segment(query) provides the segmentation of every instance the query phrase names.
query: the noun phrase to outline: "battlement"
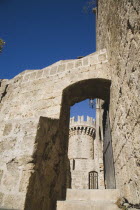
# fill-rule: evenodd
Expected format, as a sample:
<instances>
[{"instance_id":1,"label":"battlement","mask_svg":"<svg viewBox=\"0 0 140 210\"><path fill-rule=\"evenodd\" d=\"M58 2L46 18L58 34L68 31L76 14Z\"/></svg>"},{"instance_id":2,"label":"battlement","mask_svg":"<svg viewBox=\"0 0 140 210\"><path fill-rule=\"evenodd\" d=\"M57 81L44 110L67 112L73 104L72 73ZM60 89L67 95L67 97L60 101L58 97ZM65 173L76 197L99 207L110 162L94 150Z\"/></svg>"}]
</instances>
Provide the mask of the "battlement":
<instances>
[{"instance_id":1,"label":"battlement","mask_svg":"<svg viewBox=\"0 0 140 210\"><path fill-rule=\"evenodd\" d=\"M78 135L80 134L94 136L95 134L95 119L91 117L87 116L87 118L85 122L84 120L84 116L78 116L77 122L76 120L75 122L75 117L70 118L70 125L69 134L70 136L74 135Z\"/></svg>"},{"instance_id":2,"label":"battlement","mask_svg":"<svg viewBox=\"0 0 140 210\"><path fill-rule=\"evenodd\" d=\"M78 117L77 121L76 118L77 117L74 117L70 118L70 127L82 125L84 126L88 126L95 127L95 119L91 117L87 116L86 120L84 122L84 116L78 116L77 119Z\"/></svg>"}]
</instances>

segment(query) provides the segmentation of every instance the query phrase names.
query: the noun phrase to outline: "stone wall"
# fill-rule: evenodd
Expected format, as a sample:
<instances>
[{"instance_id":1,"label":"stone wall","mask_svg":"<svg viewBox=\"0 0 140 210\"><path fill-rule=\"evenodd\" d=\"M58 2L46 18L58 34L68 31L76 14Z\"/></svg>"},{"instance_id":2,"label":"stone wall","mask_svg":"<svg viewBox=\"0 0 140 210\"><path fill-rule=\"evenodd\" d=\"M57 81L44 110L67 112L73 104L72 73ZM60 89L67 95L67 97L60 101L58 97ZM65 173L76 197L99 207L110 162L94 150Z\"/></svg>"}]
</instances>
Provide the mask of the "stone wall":
<instances>
[{"instance_id":1,"label":"stone wall","mask_svg":"<svg viewBox=\"0 0 140 210\"><path fill-rule=\"evenodd\" d=\"M61 186L66 186L66 172L65 168L68 167L67 156L68 133L69 119L69 111L72 104L92 96L96 98L98 94L103 99L108 98L110 83L110 75L106 50L102 50L77 60L60 61L46 68L39 70L27 70L21 73L11 80L0 80L0 125L0 185L0 206L11 209L37 209L38 205L42 205L42 209L46 209L50 210L50 206L55 209L55 202L60 199L64 199L65 193ZM56 171L59 167L62 180L56 177ZM53 159L49 150L55 151ZM44 150L47 154L49 153L47 160L45 158ZM41 131L44 132L43 136L40 135ZM46 183L42 184L41 178ZM41 116L43 116L44 121L40 119ZM51 172L46 171L47 167ZM55 199L50 199L52 195ZM43 200L45 196L47 200ZM64 168L62 171L62 164ZM48 174L47 178L44 176ZM62 154L62 160L60 153ZM57 162L55 158L58 158ZM50 127L51 124L53 128Z\"/></svg>"},{"instance_id":2,"label":"stone wall","mask_svg":"<svg viewBox=\"0 0 140 210\"><path fill-rule=\"evenodd\" d=\"M59 119L52 119L44 117L40 117L39 125L35 141L36 149L33 155L34 170L30 177L29 181L28 190L26 196L25 209L32 210L37 209L55 209L56 205L56 200L60 200L65 199L66 183L66 177L64 172L68 171L67 170L67 162L63 162L66 160L64 150L60 144L60 140L59 136L61 135L59 131ZM26 178L26 174L23 174L22 186L26 191L27 186L26 184L28 180L28 175Z\"/></svg>"},{"instance_id":3,"label":"stone wall","mask_svg":"<svg viewBox=\"0 0 140 210\"><path fill-rule=\"evenodd\" d=\"M93 188L94 187L95 188L104 189L103 162L103 151L102 144L98 138L98 134L96 139L96 130L97 124L93 118L87 116L87 118L84 122L84 116L78 116L78 118L76 122L75 117L71 118L70 119L69 139L68 150L68 157L70 161L71 181L71 188L74 189L89 189L89 186ZM94 171L94 172L97 172L97 181L95 184L95 179L90 179L92 183L91 185L89 183L89 173Z\"/></svg>"},{"instance_id":4,"label":"stone wall","mask_svg":"<svg viewBox=\"0 0 140 210\"><path fill-rule=\"evenodd\" d=\"M76 122L74 118L75 117L71 118L70 119L69 140L68 149L68 158L70 159L71 179L71 188L74 189L89 189L89 172L94 170L95 171L99 171L99 169L98 158L94 159L94 149L95 129L95 119L94 121L92 117L87 116L87 120L85 122L84 120L84 116L78 116L78 120Z\"/></svg>"},{"instance_id":5,"label":"stone wall","mask_svg":"<svg viewBox=\"0 0 140 210\"><path fill-rule=\"evenodd\" d=\"M78 120L74 122L74 118L71 118L70 121L69 141L69 146L68 153L69 159L78 159L82 158L89 159L94 159L94 141L93 141L95 137L95 119L93 122L93 118L91 118L87 116L87 121L84 121L83 116L78 116ZM82 117L82 121L81 119Z\"/></svg>"},{"instance_id":6,"label":"stone wall","mask_svg":"<svg viewBox=\"0 0 140 210\"><path fill-rule=\"evenodd\" d=\"M112 132L112 139L114 154L115 171L117 188L121 190L122 195L131 203L136 204L140 204L140 157L139 153L140 149L139 138L140 124L140 88L139 84L140 74L140 67L139 63L140 51L140 0L98 0L97 21L97 50L106 48L110 65L111 80L112 80L110 100L110 117Z\"/></svg>"},{"instance_id":7,"label":"stone wall","mask_svg":"<svg viewBox=\"0 0 140 210\"><path fill-rule=\"evenodd\" d=\"M140 92L138 83L139 73L140 39L139 30L140 23L139 18L140 4L140 0L98 0L97 21L97 47L98 51L81 59L64 61L60 61L50 66L40 70L27 70L10 80L0 80L0 186L0 206L16 209L37 209L40 204L43 209L55 208L55 203L57 199L62 199L65 197L66 175L66 170L61 169L68 167L67 152L68 137L69 115L70 106L89 97L100 98L104 100L108 100L110 95L110 118L115 169L116 183L122 194L131 203L136 204L140 204L140 183L139 179L140 175L139 136L139 124L140 102L139 98ZM56 170L59 174L56 178ZM53 126L52 132L50 126ZM110 91L110 83L111 85L111 94ZM41 177L44 181L42 184ZM50 169L47 172L46 168ZM47 178L44 176L48 174ZM53 195L54 199L51 199ZM52 156L50 150L52 151Z\"/></svg>"}]
</instances>

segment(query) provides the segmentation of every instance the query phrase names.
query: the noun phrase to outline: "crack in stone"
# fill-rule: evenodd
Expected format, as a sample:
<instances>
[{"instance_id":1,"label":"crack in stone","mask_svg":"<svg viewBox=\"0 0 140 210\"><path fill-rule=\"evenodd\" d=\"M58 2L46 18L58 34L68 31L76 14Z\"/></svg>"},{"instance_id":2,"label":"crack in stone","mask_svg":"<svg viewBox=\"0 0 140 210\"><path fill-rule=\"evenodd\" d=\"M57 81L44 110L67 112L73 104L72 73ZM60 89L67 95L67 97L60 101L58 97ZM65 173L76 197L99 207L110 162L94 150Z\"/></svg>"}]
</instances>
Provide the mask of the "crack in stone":
<instances>
[{"instance_id":1,"label":"crack in stone","mask_svg":"<svg viewBox=\"0 0 140 210\"><path fill-rule=\"evenodd\" d=\"M4 91L1 95L0 102L0 104L7 93L7 89L9 85L7 84L5 87Z\"/></svg>"}]
</instances>

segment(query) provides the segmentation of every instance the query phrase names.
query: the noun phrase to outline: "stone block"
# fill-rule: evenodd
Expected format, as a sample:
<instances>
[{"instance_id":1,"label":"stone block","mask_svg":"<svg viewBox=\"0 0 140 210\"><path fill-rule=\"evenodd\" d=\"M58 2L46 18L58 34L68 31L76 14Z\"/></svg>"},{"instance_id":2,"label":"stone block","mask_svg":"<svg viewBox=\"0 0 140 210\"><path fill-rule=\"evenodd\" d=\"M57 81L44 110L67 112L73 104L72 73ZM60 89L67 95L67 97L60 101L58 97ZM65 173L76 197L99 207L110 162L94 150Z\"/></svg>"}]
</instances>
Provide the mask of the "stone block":
<instances>
[{"instance_id":1,"label":"stone block","mask_svg":"<svg viewBox=\"0 0 140 210\"><path fill-rule=\"evenodd\" d=\"M98 190L94 189L67 189L67 193L66 200L86 200L84 201L88 200L97 201L103 200L102 201L115 203L119 198L120 196L120 191L116 189L102 189L104 190L96 189Z\"/></svg>"},{"instance_id":2,"label":"stone block","mask_svg":"<svg viewBox=\"0 0 140 210\"><path fill-rule=\"evenodd\" d=\"M1 191L0 194L0 207L2 204L4 195Z\"/></svg>"},{"instance_id":3,"label":"stone block","mask_svg":"<svg viewBox=\"0 0 140 210\"><path fill-rule=\"evenodd\" d=\"M106 60L107 59L106 54L107 53L103 54L100 54L98 57L99 61L101 61L101 62Z\"/></svg>"},{"instance_id":4,"label":"stone block","mask_svg":"<svg viewBox=\"0 0 140 210\"><path fill-rule=\"evenodd\" d=\"M28 82L30 78L30 74L25 74L23 78L22 82Z\"/></svg>"},{"instance_id":5,"label":"stone block","mask_svg":"<svg viewBox=\"0 0 140 210\"><path fill-rule=\"evenodd\" d=\"M89 58L89 64L92 65L99 63L98 56L99 55L94 55L90 57Z\"/></svg>"},{"instance_id":6,"label":"stone block","mask_svg":"<svg viewBox=\"0 0 140 210\"><path fill-rule=\"evenodd\" d=\"M75 68L77 68L81 66L82 66L82 59L78 59L80 60L75 61Z\"/></svg>"},{"instance_id":7,"label":"stone block","mask_svg":"<svg viewBox=\"0 0 140 210\"><path fill-rule=\"evenodd\" d=\"M0 185L1 183L1 182L3 176L3 172L5 171L1 170L0 171Z\"/></svg>"},{"instance_id":8,"label":"stone block","mask_svg":"<svg viewBox=\"0 0 140 210\"><path fill-rule=\"evenodd\" d=\"M50 68L45 68L43 73L43 77L48 77L50 73Z\"/></svg>"},{"instance_id":9,"label":"stone block","mask_svg":"<svg viewBox=\"0 0 140 210\"><path fill-rule=\"evenodd\" d=\"M34 164L32 163L33 159L34 158L30 155L22 155L18 157L14 160L16 161L19 168L20 168L20 166L24 167L22 166L29 168L27 169L32 169Z\"/></svg>"},{"instance_id":10,"label":"stone block","mask_svg":"<svg viewBox=\"0 0 140 210\"><path fill-rule=\"evenodd\" d=\"M57 70L58 66L52 66L50 71L50 75L53 75L57 73Z\"/></svg>"},{"instance_id":11,"label":"stone block","mask_svg":"<svg viewBox=\"0 0 140 210\"><path fill-rule=\"evenodd\" d=\"M83 66L87 66L88 64L88 58L83 58Z\"/></svg>"},{"instance_id":12,"label":"stone block","mask_svg":"<svg viewBox=\"0 0 140 210\"><path fill-rule=\"evenodd\" d=\"M28 171L23 171L22 174L19 187L19 192L27 192L27 189L28 187L31 174L31 171L26 170Z\"/></svg>"},{"instance_id":13,"label":"stone block","mask_svg":"<svg viewBox=\"0 0 140 210\"><path fill-rule=\"evenodd\" d=\"M58 67L58 73L65 71L66 65L64 64L60 65Z\"/></svg>"},{"instance_id":14,"label":"stone block","mask_svg":"<svg viewBox=\"0 0 140 210\"><path fill-rule=\"evenodd\" d=\"M33 154L33 150L35 141L35 137L33 136L24 136L23 140L21 144L21 148L20 148L24 153L26 155L32 155Z\"/></svg>"},{"instance_id":15,"label":"stone block","mask_svg":"<svg viewBox=\"0 0 140 210\"><path fill-rule=\"evenodd\" d=\"M5 139L4 140L0 142L0 153L3 154L1 153L6 153L7 151L7 153L11 150L12 151L17 141L16 138L11 139L13 138L7 138Z\"/></svg>"},{"instance_id":16,"label":"stone block","mask_svg":"<svg viewBox=\"0 0 140 210\"><path fill-rule=\"evenodd\" d=\"M8 209L18 209L22 210L24 209L25 195L23 194L20 195L16 194L8 194L10 195L5 195L3 199L3 206Z\"/></svg>"},{"instance_id":17,"label":"stone block","mask_svg":"<svg viewBox=\"0 0 140 210\"><path fill-rule=\"evenodd\" d=\"M9 191L14 191L18 189L19 174L17 170L17 175L15 170L14 172L15 174L12 174L8 173L4 175L3 182L2 183L4 190Z\"/></svg>"},{"instance_id":18,"label":"stone block","mask_svg":"<svg viewBox=\"0 0 140 210\"><path fill-rule=\"evenodd\" d=\"M12 130L12 125L13 124L10 123L6 124L3 132L3 134L4 136L9 135Z\"/></svg>"},{"instance_id":19,"label":"stone block","mask_svg":"<svg viewBox=\"0 0 140 210\"><path fill-rule=\"evenodd\" d=\"M86 210L84 209L88 210L92 210L90 209L95 210L118 210L121 209L117 207L117 205L110 203L106 203L99 201L101 202L95 202L79 201L58 201L57 204L57 210Z\"/></svg>"},{"instance_id":20,"label":"stone block","mask_svg":"<svg viewBox=\"0 0 140 210\"><path fill-rule=\"evenodd\" d=\"M36 77L37 72L35 70L34 72L30 74L30 81L33 81Z\"/></svg>"},{"instance_id":21,"label":"stone block","mask_svg":"<svg viewBox=\"0 0 140 210\"><path fill-rule=\"evenodd\" d=\"M18 162L17 162L14 160L11 161L6 164L7 166L7 172L6 170L3 176L2 183L4 189L8 191L16 190L18 186L19 177L20 173L20 169L18 167Z\"/></svg>"},{"instance_id":22,"label":"stone block","mask_svg":"<svg viewBox=\"0 0 140 210\"><path fill-rule=\"evenodd\" d=\"M74 62L69 62L67 65L67 71L69 68L69 70L73 68L74 68Z\"/></svg>"},{"instance_id":23,"label":"stone block","mask_svg":"<svg viewBox=\"0 0 140 210\"><path fill-rule=\"evenodd\" d=\"M36 78L37 79L41 78L43 74L43 70L39 70L37 73Z\"/></svg>"}]
</instances>

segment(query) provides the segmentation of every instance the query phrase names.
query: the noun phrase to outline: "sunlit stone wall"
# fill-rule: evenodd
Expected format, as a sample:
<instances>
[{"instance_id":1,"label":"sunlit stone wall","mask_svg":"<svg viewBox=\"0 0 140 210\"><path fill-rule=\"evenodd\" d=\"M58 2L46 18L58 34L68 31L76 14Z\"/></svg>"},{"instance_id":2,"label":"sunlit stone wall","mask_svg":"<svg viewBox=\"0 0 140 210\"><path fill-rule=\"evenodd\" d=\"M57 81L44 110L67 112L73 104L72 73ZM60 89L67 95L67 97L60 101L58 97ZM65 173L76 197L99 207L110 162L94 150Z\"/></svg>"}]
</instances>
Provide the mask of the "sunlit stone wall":
<instances>
[{"instance_id":1,"label":"sunlit stone wall","mask_svg":"<svg viewBox=\"0 0 140 210\"><path fill-rule=\"evenodd\" d=\"M96 128L95 121L96 120L91 117L87 117L86 121L84 121L84 116L78 116L78 120L76 122L74 118L74 117L70 119L69 140L68 153L68 158L70 159L71 177L71 188L74 189L89 189L89 172L94 171L98 172L98 179L97 184L99 189L103 187L104 187L103 180L99 179L102 176L103 170L100 170L100 163L99 156L102 151L99 151L103 148L99 147L99 142L98 145L96 140L95 142L96 134ZM96 151L94 153L94 144L95 146ZM103 158L103 153L102 156Z\"/></svg>"},{"instance_id":2,"label":"sunlit stone wall","mask_svg":"<svg viewBox=\"0 0 140 210\"><path fill-rule=\"evenodd\" d=\"M140 67L139 63L140 53L140 0L98 0L97 21L97 51L106 47L110 66L110 74L112 83L111 87L110 104L110 119L112 134L112 139L114 154L114 159L116 179L116 185L120 190L122 195L131 203L136 204L140 204L140 157L139 153L140 149L140 115Z\"/></svg>"},{"instance_id":3,"label":"sunlit stone wall","mask_svg":"<svg viewBox=\"0 0 140 210\"><path fill-rule=\"evenodd\" d=\"M67 142L66 140L67 134L62 135L60 132L66 132L68 126L65 120L60 118L61 104L63 96L63 90L70 85L80 81L91 79L110 79L110 73L108 69L108 60L106 50L102 50L80 59L63 61L60 61L45 68L38 70L26 70L10 80L0 80L0 163L0 206L5 208L26 209L34 210L35 209L55 209L55 204L56 200L64 199L66 187L65 181L67 160L66 153ZM65 121L62 126L61 121ZM66 114L61 118L65 118Z\"/></svg>"}]
</instances>

